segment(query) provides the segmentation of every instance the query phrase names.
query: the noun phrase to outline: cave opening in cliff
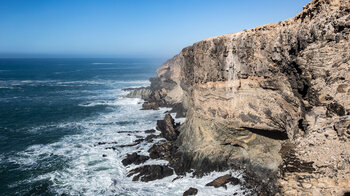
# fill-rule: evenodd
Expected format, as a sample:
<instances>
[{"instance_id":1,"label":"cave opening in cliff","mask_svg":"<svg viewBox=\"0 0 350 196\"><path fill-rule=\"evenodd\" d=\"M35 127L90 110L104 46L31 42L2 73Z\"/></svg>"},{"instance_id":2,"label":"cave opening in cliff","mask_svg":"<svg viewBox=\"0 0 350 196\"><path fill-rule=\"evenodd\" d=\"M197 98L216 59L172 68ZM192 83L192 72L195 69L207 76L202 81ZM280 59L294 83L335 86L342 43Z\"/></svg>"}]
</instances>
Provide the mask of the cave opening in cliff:
<instances>
[{"instance_id":1,"label":"cave opening in cliff","mask_svg":"<svg viewBox=\"0 0 350 196\"><path fill-rule=\"evenodd\" d=\"M282 132L278 130L270 130L260 129L244 127L246 128L243 128L249 131L258 135L259 135L270 138L270 139L279 140L287 140L288 138L288 136L286 132Z\"/></svg>"},{"instance_id":2,"label":"cave opening in cliff","mask_svg":"<svg viewBox=\"0 0 350 196\"><path fill-rule=\"evenodd\" d=\"M299 119L301 120L298 120L298 125L299 129L300 129L305 132L305 128L303 122L304 124L304 120L303 119Z\"/></svg>"}]
</instances>

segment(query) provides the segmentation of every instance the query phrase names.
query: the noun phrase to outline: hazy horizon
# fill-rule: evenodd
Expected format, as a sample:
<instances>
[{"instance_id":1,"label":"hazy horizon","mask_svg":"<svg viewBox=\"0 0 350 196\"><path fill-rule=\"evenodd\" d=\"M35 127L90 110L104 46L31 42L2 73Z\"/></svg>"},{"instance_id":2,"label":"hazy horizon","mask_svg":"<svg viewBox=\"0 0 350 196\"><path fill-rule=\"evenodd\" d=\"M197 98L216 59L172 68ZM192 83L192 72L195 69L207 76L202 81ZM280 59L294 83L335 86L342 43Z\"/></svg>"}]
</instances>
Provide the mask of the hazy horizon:
<instances>
[{"instance_id":1,"label":"hazy horizon","mask_svg":"<svg viewBox=\"0 0 350 196\"><path fill-rule=\"evenodd\" d=\"M0 23L2 27L0 34L0 58L169 58L179 53L181 49L203 39L227 33L232 33L269 23L281 21L296 15L309 0L280 1L276 0L264 1L252 0L241 2L224 0L216 1L204 0L180 1L163 1L159 0L130 2L113 0L99 1L95 0L57 1L46 1L4 0L0 6Z\"/></svg>"}]
</instances>

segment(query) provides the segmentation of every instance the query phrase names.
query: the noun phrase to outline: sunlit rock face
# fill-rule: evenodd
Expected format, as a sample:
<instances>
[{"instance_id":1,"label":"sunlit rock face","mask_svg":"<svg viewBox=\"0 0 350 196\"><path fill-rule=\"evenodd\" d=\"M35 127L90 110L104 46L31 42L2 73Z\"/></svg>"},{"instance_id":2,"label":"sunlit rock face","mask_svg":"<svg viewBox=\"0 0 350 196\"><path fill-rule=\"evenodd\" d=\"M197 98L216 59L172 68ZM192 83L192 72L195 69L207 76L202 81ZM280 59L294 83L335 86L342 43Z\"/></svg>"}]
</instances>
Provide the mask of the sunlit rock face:
<instances>
[{"instance_id":1,"label":"sunlit rock face","mask_svg":"<svg viewBox=\"0 0 350 196\"><path fill-rule=\"evenodd\" d=\"M283 160L280 151L283 144L297 141L322 128L337 124L341 116L349 116L350 102L350 69L350 43L349 38L350 28L350 2L346 0L313 0L295 17L282 22L271 24L240 32L206 39L184 49L177 55L159 68L157 82L152 82L154 89L162 92L163 99L168 103L174 104L181 103L187 111L186 115L187 119L181 128L180 136L177 141L180 151L193 157L193 167L203 167L203 161L234 167L243 168L262 177L277 173ZM342 122L347 120L342 118Z\"/></svg>"}]
</instances>

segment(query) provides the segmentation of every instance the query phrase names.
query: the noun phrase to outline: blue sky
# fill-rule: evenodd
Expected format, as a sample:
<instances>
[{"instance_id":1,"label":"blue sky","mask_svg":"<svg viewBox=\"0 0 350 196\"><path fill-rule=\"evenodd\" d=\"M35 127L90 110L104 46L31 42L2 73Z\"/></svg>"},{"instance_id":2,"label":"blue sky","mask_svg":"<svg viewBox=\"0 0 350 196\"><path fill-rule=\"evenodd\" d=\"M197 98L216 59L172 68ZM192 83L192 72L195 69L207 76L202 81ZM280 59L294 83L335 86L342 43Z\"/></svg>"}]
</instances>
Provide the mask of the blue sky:
<instances>
[{"instance_id":1,"label":"blue sky","mask_svg":"<svg viewBox=\"0 0 350 196\"><path fill-rule=\"evenodd\" d=\"M236 32L272 22L277 22L295 16L310 0L247 0L241 1L233 0L95 0L0 0L0 57L130 57L151 57L168 58L178 53L181 49L205 38L223 34Z\"/></svg>"}]
</instances>

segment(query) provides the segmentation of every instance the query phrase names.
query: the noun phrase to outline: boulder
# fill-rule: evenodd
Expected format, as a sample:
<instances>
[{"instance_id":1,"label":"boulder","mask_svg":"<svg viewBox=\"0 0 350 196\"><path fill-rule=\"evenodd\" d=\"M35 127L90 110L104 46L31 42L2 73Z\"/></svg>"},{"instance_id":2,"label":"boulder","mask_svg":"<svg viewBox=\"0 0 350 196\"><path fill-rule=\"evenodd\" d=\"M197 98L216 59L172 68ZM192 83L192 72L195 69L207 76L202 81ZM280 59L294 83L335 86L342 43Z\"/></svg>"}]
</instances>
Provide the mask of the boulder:
<instances>
[{"instance_id":1,"label":"boulder","mask_svg":"<svg viewBox=\"0 0 350 196\"><path fill-rule=\"evenodd\" d=\"M183 193L183 196L196 195L198 193L198 189L190 187L190 188Z\"/></svg>"},{"instance_id":2,"label":"boulder","mask_svg":"<svg viewBox=\"0 0 350 196\"><path fill-rule=\"evenodd\" d=\"M131 91L124 97L131 98L135 98L148 99L150 96L152 92L150 88L148 87L141 87L139 88L127 88L122 90L127 91Z\"/></svg>"},{"instance_id":3,"label":"boulder","mask_svg":"<svg viewBox=\"0 0 350 196\"><path fill-rule=\"evenodd\" d=\"M157 131L153 129L149 129L151 130L146 130L143 132L148 133L155 133Z\"/></svg>"},{"instance_id":4,"label":"boulder","mask_svg":"<svg viewBox=\"0 0 350 196\"><path fill-rule=\"evenodd\" d=\"M159 109L159 105L155 102L144 102L142 106L142 110L157 110Z\"/></svg>"},{"instance_id":5,"label":"boulder","mask_svg":"<svg viewBox=\"0 0 350 196\"><path fill-rule=\"evenodd\" d=\"M231 176L231 174L227 174L225 175L224 175L220 177L219 177L207 184L205 185L208 186L214 186L215 188L222 187L226 187L226 184L230 182L232 183L230 184L236 185L240 183L240 180L236 178Z\"/></svg>"},{"instance_id":6,"label":"boulder","mask_svg":"<svg viewBox=\"0 0 350 196\"><path fill-rule=\"evenodd\" d=\"M136 181L140 180L144 182L153 181L159 179L161 179L165 177L173 175L173 173L174 173L172 169L165 165L144 165L146 166L139 167L132 170L128 173L128 177L135 175L132 180L135 181Z\"/></svg>"},{"instance_id":7,"label":"boulder","mask_svg":"<svg viewBox=\"0 0 350 196\"><path fill-rule=\"evenodd\" d=\"M153 139L161 137L159 136L161 135L157 135L152 134L148 135L145 139L145 141L150 142L154 141L153 140Z\"/></svg>"},{"instance_id":8,"label":"boulder","mask_svg":"<svg viewBox=\"0 0 350 196\"><path fill-rule=\"evenodd\" d=\"M163 143L157 143L152 146L148 151L150 156L150 158L155 159L164 159L170 161L172 158L172 156L176 150L176 147L170 142L167 142Z\"/></svg>"},{"instance_id":9,"label":"boulder","mask_svg":"<svg viewBox=\"0 0 350 196\"><path fill-rule=\"evenodd\" d=\"M175 128L175 124L174 120L170 114L166 114L164 120L158 120L157 123L157 129L162 132L161 133L164 138L170 141L175 141L177 138L179 133L178 132Z\"/></svg>"},{"instance_id":10,"label":"boulder","mask_svg":"<svg viewBox=\"0 0 350 196\"><path fill-rule=\"evenodd\" d=\"M126 158L122 160L122 164L125 166L132 164L136 164L136 165L146 162L149 158L148 156L140 155L139 155L135 152L131 154L127 154Z\"/></svg>"}]
</instances>

